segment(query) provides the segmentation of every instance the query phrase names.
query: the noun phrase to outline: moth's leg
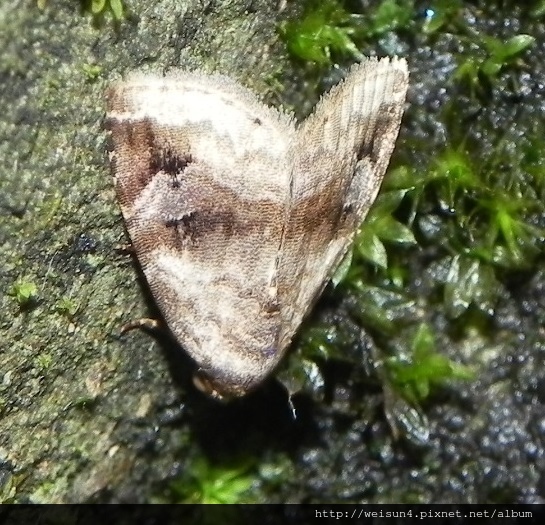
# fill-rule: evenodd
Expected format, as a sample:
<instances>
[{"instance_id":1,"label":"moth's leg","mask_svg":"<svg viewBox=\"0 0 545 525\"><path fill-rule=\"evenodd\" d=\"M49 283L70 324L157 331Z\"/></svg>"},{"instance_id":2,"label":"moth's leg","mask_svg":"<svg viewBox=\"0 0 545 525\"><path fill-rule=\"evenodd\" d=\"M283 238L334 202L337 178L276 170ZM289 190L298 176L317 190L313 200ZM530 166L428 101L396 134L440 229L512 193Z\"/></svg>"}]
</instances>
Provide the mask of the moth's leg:
<instances>
[{"instance_id":1,"label":"moth's leg","mask_svg":"<svg viewBox=\"0 0 545 525\"><path fill-rule=\"evenodd\" d=\"M121 328L120 332L123 334L131 330L138 328L148 330L152 330L164 329L164 324L160 320L152 318L141 318L125 324Z\"/></svg>"},{"instance_id":2,"label":"moth's leg","mask_svg":"<svg viewBox=\"0 0 545 525\"><path fill-rule=\"evenodd\" d=\"M164 323L157 319L151 318L142 318L129 322L125 324L121 327L120 332L122 334L126 333L126 332L137 328L151 331L164 329ZM125 255L135 255L134 246L130 243L123 243L115 246L116 251L123 253Z\"/></svg>"},{"instance_id":3,"label":"moth's leg","mask_svg":"<svg viewBox=\"0 0 545 525\"><path fill-rule=\"evenodd\" d=\"M126 255L133 255L135 254L135 250L132 244L129 242L130 243L126 243L118 244L114 246L114 250L121 254Z\"/></svg>"}]
</instances>

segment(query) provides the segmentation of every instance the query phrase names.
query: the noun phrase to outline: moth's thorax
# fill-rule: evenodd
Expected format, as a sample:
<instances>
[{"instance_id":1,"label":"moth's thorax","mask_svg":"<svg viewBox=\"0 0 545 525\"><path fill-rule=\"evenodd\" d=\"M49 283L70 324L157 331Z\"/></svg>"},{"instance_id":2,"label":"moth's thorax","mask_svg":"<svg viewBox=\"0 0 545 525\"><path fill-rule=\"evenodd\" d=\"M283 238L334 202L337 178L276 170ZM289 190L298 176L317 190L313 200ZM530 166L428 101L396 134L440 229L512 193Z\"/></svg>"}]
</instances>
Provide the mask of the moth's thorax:
<instances>
[{"instance_id":1,"label":"moth's thorax","mask_svg":"<svg viewBox=\"0 0 545 525\"><path fill-rule=\"evenodd\" d=\"M162 78L154 75L133 75L108 91L108 125L113 143L112 162L116 191L131 240L151 290L174 336L197 363L196 386L214 397L237 397L253 389L274 370L301 322L340 263L378 191L397 137L408 83L407 65L403 59L370 59L354 66L345 79L326 94L306 120L297 126L291 116L263 105L253 93L225 76L183 72Z\"/></svg>"}]
</instances>

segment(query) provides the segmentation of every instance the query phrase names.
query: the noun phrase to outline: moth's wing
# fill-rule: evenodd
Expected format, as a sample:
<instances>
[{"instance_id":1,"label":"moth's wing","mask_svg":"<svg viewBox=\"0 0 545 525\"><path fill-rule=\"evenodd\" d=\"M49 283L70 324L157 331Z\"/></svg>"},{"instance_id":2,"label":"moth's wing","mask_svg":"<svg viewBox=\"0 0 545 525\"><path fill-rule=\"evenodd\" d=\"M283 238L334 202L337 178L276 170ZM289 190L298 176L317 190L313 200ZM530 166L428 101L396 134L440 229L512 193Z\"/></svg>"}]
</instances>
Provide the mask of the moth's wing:
<instances>
[{"instance_id":1,"label":"moth's wing","mask_svg":"<svg viewBox=\"0 0 545 525\"><path fill-rule=\"evenodd\" d=\"M315 301L348 249L359 226L374 200L389 162L399 130L408 83L407 65L403 59L369 59L353 67L345 79L322 98L311 115L299 126L291 155L293 165L290 204L287 210L286 225L283 236L278 274L282 277L278 287L279 299L284 306L285 323L281 341L287 344L297 329L305 314Z\"/></svg>"},{"instance_id":2,"label":"moth's wing","mask_svg":"<svg viewBox=\"0 0 545 525\"><path fill-rule=\"evenodd\" d=\"M152 292L173 334L196 361L211 383L205 387L219 394L240 394L263 379L278 360L277 348L281 322L275 291L271 286L277 263L277 251L281 241L289 183L288 148L296 131L290 118L261 104L252 93L228 78L188 73L166 78L135 76L111 88L108 97L108 123L113 141L113 161L116 191L133 245Z\"/></svg>"}]
</instances>

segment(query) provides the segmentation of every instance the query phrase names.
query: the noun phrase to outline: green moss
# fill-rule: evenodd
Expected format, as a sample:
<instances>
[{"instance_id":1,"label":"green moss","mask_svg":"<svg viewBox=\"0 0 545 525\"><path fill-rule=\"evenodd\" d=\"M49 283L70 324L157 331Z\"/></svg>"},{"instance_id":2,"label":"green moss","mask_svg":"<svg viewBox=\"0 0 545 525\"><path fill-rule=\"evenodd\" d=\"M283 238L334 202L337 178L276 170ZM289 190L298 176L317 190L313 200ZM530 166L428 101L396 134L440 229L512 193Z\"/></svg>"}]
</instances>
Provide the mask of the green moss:
<instances>
[{"instance_id":1,"label":"green moss","mask_svg":"<svg viewBox=\"0 0 545 525\"><path fill-rule=\"evenodd\" d=\"M284 387L290 396L304 390L312 391L313 395L319 397L323 392L325 384L325 380L319 367L315 360L317 356L309 357L315 349L313 345L317 341L310 341L307 339L305 347L303 350L290 355L287 361L282 368L276 375L277 379ZM322 330L315 329L316 332L322 332ZM331 358L331 353L326 357ZM334 347L327 350L334 350ZM295 410L293 406L290 407Z\"/></svg>"},{"instance_id":2,"label":"green moss","mask_svg":"<svg viewBox=\"0 0 545 525\"><path fill-rule=\"evenodd\" d=\"M188 465L185 475L171 485L172 499L179 502L186 503L221 504L248 503L247 497L255 478L255 465L247 461L237 463L214 465L202 456L198 456Z\"/></svg>"},{"instance_id":3,"label":"green moss","mask_svg":"<svg viewBox=\"0 0 545 525\"><path fill-rule=\"evenodd\" d=\"M126 6L124 0L79 0L83 10L88 13L92 14L93 18L97 21L105 16L111 16L115 22L120 22L126 15ZM36 0L39 9L44 10L48 4L48 0Z\"/></svg>"},{"instance_id":4,"label":"green moss","mask_svg":"<svg viewBox=\"0 0 545 525\"><path fill-rule=\"evenodd\" d=\"M536 18L540 18L544 16L545 16L545 0L537 0L534 5L531 12L532 16Z\"/></svg>"},{"instance_id":5,"label":"green moss","mask_svg":"<svg viewBox=\"0 0 545 525\"><path fill-rule=\"evenodd\" d=\"M37 368L44 371L48 369L51 365L53 361L53 357L51 354L47 353L41 353L36 356L35 360L35 364L36 368Z\"/></svg>"},{"instance_id":6,"label":"green moss","mask_svg":"<svg viewBox=\"0 0 545 525\"><path fill-rule=\"evenodd\" d=\"M472 93L481 94L496 80L502 70L509 67L517 67L518 58L535 43L535 39L532 35L523 34L515 35L506 41L483 34L468 36L477 47L479 51L470 55L460 55L458 67L454 77L458 81L466 83Z\"/></svg>"},{"instance_id":7,"label":"green moss","mask_svg":"<svg viewBox=\"0 0 545 525\"><path fill-rule=\"evenodd\" d=\"M542 250L542 241L545 236L545 230L535 221L544 211L543 200L544 170L536 163L534 145L524 150L524 144L519 144L513 155L513 144L506 145L500 136L497 146L488 154L473 154L462 144L448 147L438 154L429 169L402 167L386 180L386 189L405 189L411 211L410 216L417 218L412 226L414 234L421 245L435 244L439 247L435 277L438 284L444 287L444 305L450 317L457 317L472 304L489 313L500 290L498 283L505 271L518 271L532 268ZM441 213L429 214L429 203L435 201ZM524 140L533 142L537 137L528 136ZM509 171L500 166L513 166Z\"/></svg>"},{"instance_id":8,"label":"green moss","mask_svg":"<svg viewBox=\"0 0 545 525\"><path fill-rule=\"evenodd\" d=\"M125 6L123 0L84 0L84 5L88 11L90 11L95 17L103 15L107 13L110 14L115 21L121 21L125 14Z\"/></svg>"},{"instance_id":9,"label":"green moss","mask_svg":"<svg viewBox=\"0 0 545 525\"><path fill-rule=\"evenodd\" d=\"M384 269L388 269L387 250L384 242L402 245L415 245L416 241L413 233L410 228L398 221L393 215L405 196L407 189L382 192L377 198L365 222L365 226L358 237L354 245L356 251L363 259Z\"/></svg>"},{"instance_id":10,"label":"green moss","mask_svg":"<svg viewBox=\"0 0 545 525\"><path fill-rule=\"evenodd\" d=\"M308 1L304 4L302 16L298 16L290 21L284 21L279 28L280 33L285 42L290 53L295 58L322 66L330 66L340 57L364 58L360 50L364 42L395 30L408 26L413 15L413 2L409 0L383 0L369 12L362 14L350 12L345 7L343 2L336 0L322 0L318 2Z\"/></svg>"},{"instance_id":11,"label":"green moss","mask_svg":"<svg viewBox=\"0 0 545 525\"><path fill-rule=\"evenodd\" d=\"M432 387L441 385L452 380L469 380L475 376L469 368L453 362L438 352L432 330L428 325L421 323L413 337L407 354L392 356L384 361L388 381L404 398L415 405L419 404L429 396Z\"/></svg>"},{"instance_id":12,"label":"green moss","mask_svg":"<svg viewBox=\"0 0 545 525\"><path fill-rule=\"evenodd\" d=\"M71 318L75 315L78 310L79 306L74 300L67 297L63 297L57 301L56 306L56 310L61 314Z\"/></svg>"},{"instance_id":13,"label":"green moss","mask_svg":"<svg viewBox=\"0 0 545 525\"><path fill-rule=\"evenodd\" d=\"M38 289L37 285L33 282L22 279L19 279L12 285L8 292L8 294L12 296L16 300L20 307L28 306L35 301L37 297Z\"/></svg>"},{"instance_id":14,"label":"green moss","mask_svg":"<svg viewBox=\"0 0 545 525\"><path fill-rule=\"evenodd\" d=\"M293 56L302 60L314 62L318 64L330 64L332 53L351 55L357 57L361 56L352 38L357 29L351 16L340 4L333 0L321 1L318 6L308 3L304 13L300 19L283 22L280 28L280 32L287 44L288 49Z\"/></svg>"},{"instance_id":15,"label":"green moss","mask_svg":"<svg viewBox=\"0 0 545 525\"><path fill-rule=\"evenodd\" d=\"M387 35L395 31L397 36L414 31L415 21L421 20L423 45L432 46L447 33L459 43L455 51L443 52L449 72L444 84L453 94L434 114L433 119L440 124L445 140L434 146L435 152L420 157L411 155L410 151L423 151L428 146L409 137L399 149L406 157L395 157L382 188L354 244L354 248L332 279L334 286L355 299L349 316L371 335L379 350L374 359L384 363L383 390L388 398L387 407L402 407L393 410L415 434L426 426L418 407L433 390L452 380L471 380L470 370L456 363L435 347L431 314L448 320L446 335L462 341L470 326L482 331L491 318L511 274L532 271L543 254L545 231L541 217L545 214L545 172L540 153L545 147L543 123L538 120L516 124L527 128L518 134L494 124L501 110L496 102L518 96L516 76L526 69L525 61L537 39L526 31L504 37L487 34L480 25L469 25L465 2L439 0L423 12L410 1L385 0L376 4L368 2L361 13L351 12L347 1L306 2L299 16L281 26L281 33L292 56L304 63L304 71L314 70L316 78L335 63L360 59L368 42L387 41ZM313 391L323 391L323 378L319 370L328 359L344 359L345 341L326 326L310 327L302 338L301 350L293 354L282 380L291 392L296 384L311 386ZM543 1L534 2L528 16L543 17ZM410 107L404 121L409 121L417 111ZM427 253L427 260L416 263L423 252ZM392 53L381 49L379 55Z\"/></svg>"},{"instance_id":16,"label":"green moss","mask_svg":"<svg viewBox=\"0 0 545 525\"><path fill-rule=\"evenodd\" d=\"M425 20L423 26L423 30L424 34L431 36L442 31L451 31L456 32L460 25L461 16L463 5L462 0L436 0L425 12Z\"/></svg>"},{"instance_id":17,"label":"green moss","mask_svg":"<svg viewBox=\"0 0 545 525\"><path fill-rule=\"evenodd\" d=\"M277 455L272 461L261 458L249 457L231 457L227 460L219 461L212 461L204 456L198 455L188 462L184 470L184 474L171 484L165 498L161 498L160 502L182 503L217 504L233 504L256 503L265 501L264 493L274 489L286 481L287 477L293 468L291 461L283 455Z\"/></svg>"},{"instance_id":18,"label":"green moss","mask_svg":"<svg viewBox=\"0 0 545 525\"><path fill-rule=\"evenodd\" d=\"M83 64L82 68L84 73L87 77L89 81L94 81L98 78L99 78L103 71L103 69L100 65L92 63L86 63L88 64Z\"/></svg>"}]
</instances>

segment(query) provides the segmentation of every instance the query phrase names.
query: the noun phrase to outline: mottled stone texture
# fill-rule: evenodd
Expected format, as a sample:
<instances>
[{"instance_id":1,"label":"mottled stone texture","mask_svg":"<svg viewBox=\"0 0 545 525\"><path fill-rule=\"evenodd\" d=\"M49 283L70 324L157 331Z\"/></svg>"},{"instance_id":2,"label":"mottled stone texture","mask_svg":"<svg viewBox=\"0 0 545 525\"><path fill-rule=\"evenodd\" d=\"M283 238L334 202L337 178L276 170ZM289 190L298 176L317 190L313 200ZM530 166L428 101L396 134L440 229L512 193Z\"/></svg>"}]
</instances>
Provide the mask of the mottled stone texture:
<instances>
[{"instance_id":1,"label":"mottled stone texture","mask_svg":"<svg viewBox=\"0 0 545 525\"><path fill-rule=\"evenodd\" d=\"M28 0L23 8L19 2L0 2L0 229L0 444L0 496L3 501L70 502L105 500L147 501L161 480L176 474L187 427L168 428L159 422L178 420L184 412L185 366L170 340L160 345L146 333L134 331L122 338L118 335L122 323L149 313L146 305L151 305L132 260L116 251L116 245L127 241L108 164L104 123L106 86L129 70L164 70L178 66L211 71L217 68L245 80L263 94L267 89L263 80L277 73L278 63L270 58L278 44L275 28L277 8L268 1L236 1L214 2L169 0L127 2L133 13L116 27L107 17L98 25L72 1L48 2L42 12L33 0ZM15 284L33 284L37 291L27 303L5 293ZM171 347L173 372L168 371Z\"/></svg>"}]
</instances>

